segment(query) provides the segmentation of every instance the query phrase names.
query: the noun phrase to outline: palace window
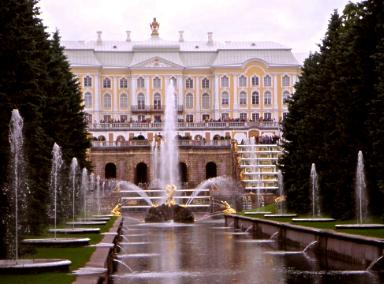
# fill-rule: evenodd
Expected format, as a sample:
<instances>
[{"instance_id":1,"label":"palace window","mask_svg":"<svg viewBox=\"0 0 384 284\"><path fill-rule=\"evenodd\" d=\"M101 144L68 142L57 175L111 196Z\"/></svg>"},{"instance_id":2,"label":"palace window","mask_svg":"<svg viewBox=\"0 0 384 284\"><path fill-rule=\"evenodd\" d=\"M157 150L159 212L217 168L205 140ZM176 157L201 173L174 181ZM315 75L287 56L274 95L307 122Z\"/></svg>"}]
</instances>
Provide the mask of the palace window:
<instances>
[{"instance_id":1,"label":"palace window","mask_svg":"<svg viewBox=\"0 0 384 284\"><path fill-rule=\"evenodd\" d=\"M289 101L290 97L290 93L288 91L284 91L283 94L283 104L287 104Z\"/></svg>"},{"instance_id":2,"label":"palace window","mask_svg":"<svg viewBox=\"0 0 384 284\"><path fill-rule=\"evenodd\" d=\"M252 113L252 121L258 121L259 119L259 113Z\"/></svg>"},{"instance_id":3,"label":"palace window","mask_svg":"<svg viewBox=\"0 0 384 284\"><path fill-rule=\"evenodd\" d=\"M245 105L247 104L247 94L244 92L240 92L240 99L239 101L240 105L244 106Z\"/></svg>"},{"instance_id":4,"label":"palace window","mask_svg":"<svg viewBox=\"0 0 384 284\"><path fill-rule=\"evenodd\" d=\"M229 119L229 114L227 113L222 113L221 116L222 121L228 121Z\"/></svg>"},{"instance_id":5,"label":"palace window","mask_svg":"<svg viewBox=\"0 0 384 284\"><path fill-rule=\"evenodd\" d=\"M209 121L210 117L210 115L208 114L203 114L202 117L202 121L206 121L205 122Z\"/></svg>"},{"instance_id":6,"label":"palace window","mask_svg":"<svg viewBox=\"0 0 384 284\"><path fill-rule=\"evenodd\" d=\"M189 92L186 96L186 108L191 109L193 108L193 95L190 93Z\"/></svg>"},{"instance_id":7,"label":"palace window","mask_svg":"<svg viewBox=\"0 0 384 284\"><path fill-rule=\"evenodd\" d=\"M145 87L145 83L144 78L140 77L137 79L137 88L143 88Z\"/></svg>"},{"instance_id":8,"label":"palace window","mask_svg":"<svg viewBox=\"0 0 384 284\"><path fill-rule=\"evenodd\" d=\"M127 108L128 106L128 95L126 94L121 94L120 97L120 108Z\"/></svg>"},{"instance_id":9,"label":"palace window","mask_svg":"<svg viewBox=\"0 0 384 284\"><path fill-rule=\"evenodd\" d=\"M161 82L160 78L157 77L153 79L153 87L156 88L161 88Z\"/></svg>"},{"instance_id":10,"label":"palace window","mask_svg":"<svg viewBox=\"0 0 384 284\"><path fill-rule=\"evenodd\" d=\"M128 88L128 82L126 78L122 78L121 80L120 78L120 88L124 89Z\"/></svg>"},{"instance_id":11,"label":"palace window","mask_svg":"<svg viewBox=\"0 0 384 284\"><path fill-rule=\"evenodd\" d=\"M208 89L209 87L209 80L206 78L205 77L202 81L202 88L204 89Z\"/></svg>"},{"instance_id":12,"label":"palace window","mask_svg":"<svg viewBox=\"0 0 384 284\"><path fill-rule=\"evenodd\" d=\"M268 91L264 93L264 105L271 105L272 101L272 97L270 92Z\"/></svg>"},{"instance_id":13,"label":"palace window","mask_svg":"<svg viewBox=\"0 0 384 284\"><path fill-rule=\"evenodd\" d=\"M187 114L186 117L186 122L193 122L193 115L191 114Z\"/></svg>"},{"instance_id":14,"label":"palace window","mask_svg":"<svg viewBox=\"0 0 384 284\"><path fill-rule=\"evenodd\" d=\"M245 76L241 75L239 78L239 87L246 87L247 85L247 78Z\"/></svg>"},{"instance_id":15,"label":"palace window","mask_svg":"<svg viewBox=\"0 0 384 284\"><path fill-rule=\"evenodd\" d=\"M108 78L104 78L103 83L103 88L111 88L111 80Z\"/></svg>"},{"instance_id":16,"label":"palace window","mask_svg":"<svg viewBox=\"0 0 384 284\"><path fill-rule=\"evenodd\" d=\"M103 100L104 104L104 108L111 108L112 104L112 100L111 95L107 93L106 95L105 93Z\"/></svg>"},{"instance_id":17,"label":"palace window","mask_svg":"<svg viewBox=\"0 0 384 284\"><path fill-rule=\"evenodd\" d=\"M222 105L226 105L226 107L229 103L229 96L228 92L223 92L222 95Z\"/></svg>"},{"instance_id":18,"label":"palace window","mask_svg":"<svg viewBox=\"0 0 384 284\"><path fill-rule=\"evenodd\" d=\"M209 94L205 93L202 96L202 108L205 109L209 109L210 107L210 98Z\"/></svg>"},{"instance_id":19,"label":"palace window","mask_svg":"<svg viewBox=\"0 0 384 284\"><path fill-rule=\"evenodd\" d=\"M173 84L173 85L176 89L177 83L177 79L175 77L171 77L170 79Z\"/></svg>"},{"instance_id":20,"label":"palace window","mask_svg":"<svg viewBox=\"0 0 384 284\"><path fill-rule=\"evenodd\" d=\"M247 121L247 113L240 113L240 120L243 121Z\"/></svg>"},{"instance_id":21,"label":"palace window","mask_svg":"<svg viewBox=\"0 0 384 284\"><path fill-rule=\"evenodd\" d=\"M144 94L140 93L139 95L138 93L137 100L137 106L139 110L141 110L145 109L145 98Z\"/></svg>"},{"instance_id":22,"label":"palace window","mask_svg":"<svg viewBox=\"0 0 384 284\"><path fill-rule=\"evenodd\" d=\"M252 93L252 105L258 105L259 103L259 97L260 99L259 94L256 90L255 92Z\"/></svg>"},{"instance_id":23,"label":"palace window","mask_svg":"<svg viewBox=\"0 0 384 284\"><path fill-rule=\"evenodd\" d=\"M188 89L192 89L193 87L193 80L191 78L187 78L186 81L186 88Z\"/></svg>"},{"instance_id":24,"label":"palace window","mask_svg":"<svg viewBox=\"0 0 384 284\"><path fill-rule=\"evenodd\" d=\"M154 96L154 109L156 110L160 110L161 108L161 97L159 93L156 93Z\"/></svg>"},{"instance_id":25,"label":"palace window","mask_svg":"<svg viewBox=\"0 0 384 284\"><path fill-rule=\"evenodd\" d=\"M282 79L282 85L285 86L289 86L290 84L290 77L288 75L284 75Z\"/></svg>"},{"instance_id":26,"label":"palace window","mask_svg":"<svg viewBox=\"0 0 384 284\"><path fill-rule=\"evenodd\" d=\"M229 80L227 76L223 76L221 79L221 86L222 88L226 88L229 87Z\"/></svg>"},{"instance_id":27,"label":"palace window","mask_svg":"<svg viewBox=\"0 0 384 284\"><path fill-rule=\"evenodd\" d=\"M88 92L87 91L84 95L84 104L85 108L91 108L92 106L92 94Z\"/></svg>"},{"instance_id":28,"label":"palace window","mask_svg":"<svg viewBox=\"0 0 384 284\"><path fill-rule=\"evenodd\" d=\"M251 80L252 82L252 86L254 87L259 86L259 77L257 76L253 76Z\"/></svg>"},{"instance_id":29,"label":"palace window","mask_svg":"<svg viewBox=\"0 0 384 284\"><path fill-rule=\"evenodd\" d=\"M272 118L272 117L270 112L265 112L264 115L264 120L271 120Z\"/></svg>"},{"instance_id":30,"label":"palace window","mask_svg":"<svg viewBox=\"0 0 384 284\"><path fill-rule=\"evenodd\" d=\"M84 87L92 87L92 78L90 76L86 76L85 78L84 76Z\"/></svg>"},{"instance_id":31,"label":"palace window","mask_svg":"<svg viewBox=\"0 0 384 284\"><path fill-rule=\"evenodd\" d=\"M270 75L266 75L264 78L264 86L271 86L272 85L271 76Z\"/></svg>"}]
</instances>

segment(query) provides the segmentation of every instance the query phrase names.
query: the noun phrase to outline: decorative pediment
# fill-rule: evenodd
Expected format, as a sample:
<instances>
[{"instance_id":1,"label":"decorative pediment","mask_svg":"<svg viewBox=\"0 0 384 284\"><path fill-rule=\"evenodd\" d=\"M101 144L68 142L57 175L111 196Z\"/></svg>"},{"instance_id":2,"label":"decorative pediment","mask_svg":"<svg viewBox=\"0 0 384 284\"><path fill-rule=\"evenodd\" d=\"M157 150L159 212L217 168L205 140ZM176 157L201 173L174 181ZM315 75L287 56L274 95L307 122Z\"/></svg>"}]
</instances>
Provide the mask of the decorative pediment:
<instances>
[{"instance_id":1,"label":"decorative pediment","mask_svg":"<svg viewBox=\"0 0 384 284\"><path fill-rule=\"evenodd\" d=\"M164 59L159 57L154 57L147 60L146 60L134 65L134 67L141 68L165 68L163 69L170 68L179 68L183 67L181 66L180 65Z\"/></svg>"}]
</instances>

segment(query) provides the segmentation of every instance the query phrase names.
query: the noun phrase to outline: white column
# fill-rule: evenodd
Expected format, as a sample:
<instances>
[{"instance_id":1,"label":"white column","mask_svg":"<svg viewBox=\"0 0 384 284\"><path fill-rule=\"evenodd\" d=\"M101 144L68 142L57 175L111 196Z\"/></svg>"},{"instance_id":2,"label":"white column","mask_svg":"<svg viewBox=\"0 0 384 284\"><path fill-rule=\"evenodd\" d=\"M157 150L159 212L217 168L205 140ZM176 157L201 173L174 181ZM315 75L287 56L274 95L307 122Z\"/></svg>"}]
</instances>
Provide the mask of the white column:
<instances>
[{"instance_id":1,"label":"white column","mask_svg":"<svg viewBox=\"0 0 384 284\"><path fill-rule=\"evenodd\" d=\"M100 120L100 76L97 72L94 77L95 90L94 103L94 109L95 115L94 120L95 118L98 123Z\"/></svg>"},{"instance_id":2,"label":"white column","mask_svg":"<svg viewBox=\"0 0 384 284\"><path fill-rule=\"evenodd\" d=\"M131 79L131 106L133 106L137 104L136 94L137 84L136 77L132 76Z\"/></svg>"},{"instance_id":3,"label":"white column","mask_svg":"<svg viewBox=\"0 0 384 284\"><path fill-rule=\"evenodd\" d=\"M234 102L233 107L233 118L239 118L238 107L239 109L238 102L238 96L237 83L238 77L235 75L233 75L233 84L234 82L233 91L234 89L233 98Z\"/></svg>"},{"instance_id":4,"label":"white column","mask_svg":"<svg viewBox=\"0 0 384 284\"><path fill-rule=\"evenodd\" d=\"M214 77L213 91L214 99L214 109L213 107L214 113L214 119L219 119L220 114L219 111L219 92L218 94L219 86L219 77L220 76L216 75Z\"/></svg>"},{"instance_id":5,"label":"white column","mask_svg":"<svg viewBox=\"0 0 384 284\"><path fill-rule=\"evenodd\" d=\"M119 96L118 95L118 86L117 81L118 83L117 77L113 77L113 86L112 84L113 92L113 108L112 110L114 114L114 118L117 119L120 117L117 115L118 107Z\"/></svg>"},{"instance_id":6,"label":"white column","mask_svg":"<svg viewBox=\"0 0 384 284\"><path fill-rule=\"evenodd\" d=\"M272 120L274 117L277 122L279 117L278 114L278 84L280 84L277 79L277 75L273 75L274 82L273 85L273 105L272 116Z\"/></svg>"},{"instance_id":7,"label":"white column","mask_svg":"<svg viewBox=\"0 0 384 284\"><path fill-rule=\"evenodd\" d=\"M196 77L195 87L196 91L195 96L195 116L194 114L196 123L201 121L200 99L201 99L200 92L200 77Z\"/></svg>"}]
</instances>

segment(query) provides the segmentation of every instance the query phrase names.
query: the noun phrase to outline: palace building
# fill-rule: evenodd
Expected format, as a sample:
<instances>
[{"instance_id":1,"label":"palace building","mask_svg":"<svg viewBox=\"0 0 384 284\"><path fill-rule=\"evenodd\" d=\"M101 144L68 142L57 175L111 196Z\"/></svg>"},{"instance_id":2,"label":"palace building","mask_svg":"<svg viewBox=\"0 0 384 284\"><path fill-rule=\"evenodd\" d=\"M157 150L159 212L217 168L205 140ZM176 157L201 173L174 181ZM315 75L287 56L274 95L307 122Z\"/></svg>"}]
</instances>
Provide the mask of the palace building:
<instances>
[{"instance_id":1,"label":"palace building","mask_svg":"<svg viewBox=\"0 0 384 284\"><path fill-rule=\"evenodd\" d=\"M204 143L208 145L226 144L226 138L236 139L239 143L252 137L256 139L274 139L279 136L280 124L288 110L287 101L293 92L300 70L300 65L289 48L277 43L260 41L240 42L227 41L223 42L215 41L211 32L205 41L188 41L184 39L183 30L179 32L178 40L172 41L162 39L159 35L159 23L154 19L150 26L151 30L150 39L143 41L133 41L128 30L124 41L104 41L99 30L96 41L64 41L65 52L73 72L79 79L83 95L89 131L95 141L91 152L95 153L101 149L95 147L117 147L121 145L129 146L135 141L153 141L156 136L161 134L164 117L166 89L171 80L176 88L175 99L177 103L178 127L178 137L185 143ZM127 166L115 175L131 180L137 180L136 176L126 176ZM108 176L104 164L95 165L102 176ZM233 167L228 165L222 171L227 171ZM108 163L107 159L99 163ZM98 160L102 156L100 151Z\"/></svg>"}]
</instances>

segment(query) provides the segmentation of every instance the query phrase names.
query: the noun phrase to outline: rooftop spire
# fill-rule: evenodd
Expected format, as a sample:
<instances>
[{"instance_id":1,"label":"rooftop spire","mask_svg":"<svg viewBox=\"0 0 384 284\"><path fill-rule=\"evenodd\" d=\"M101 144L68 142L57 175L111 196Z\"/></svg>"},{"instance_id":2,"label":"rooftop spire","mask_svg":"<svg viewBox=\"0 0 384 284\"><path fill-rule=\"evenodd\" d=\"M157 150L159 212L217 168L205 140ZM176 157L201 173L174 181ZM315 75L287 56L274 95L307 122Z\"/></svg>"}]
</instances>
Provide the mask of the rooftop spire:
<instances>
[{"instance_id":1,"label":"rooftop spire","mask_svg":"<svg viewBox=\"0 0 384 284\"><path fill-rule=\"evenodd\" d=\"M158 30L160 25L159 24L156 20L156 16L155 18L154 16L153 21L150 25L150 27L152 30L151 36L154 37L160 36L159 35L159 34Z\"/></svg>"}]
</instances>

